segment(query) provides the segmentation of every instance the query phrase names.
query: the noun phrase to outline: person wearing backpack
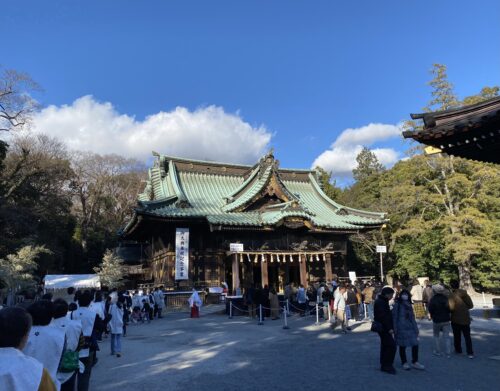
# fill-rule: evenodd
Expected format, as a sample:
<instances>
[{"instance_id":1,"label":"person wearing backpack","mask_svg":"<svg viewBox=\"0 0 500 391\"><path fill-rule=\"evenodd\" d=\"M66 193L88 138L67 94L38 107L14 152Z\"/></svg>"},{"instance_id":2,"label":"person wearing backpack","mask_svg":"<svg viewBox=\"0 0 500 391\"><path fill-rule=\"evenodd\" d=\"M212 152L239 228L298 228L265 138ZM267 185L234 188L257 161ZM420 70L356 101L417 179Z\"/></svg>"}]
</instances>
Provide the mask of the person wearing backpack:
<instances>
[{"instance_id":1,"label":"person wearing backpack","mask_svg":"<svg viewBox=\"0 0 500 391\"><path fill-rule=\"evenodd\" d=\"M442 356L442 348L441 340L443 340L447 358L450 358L451 348L449 335L451 327L450 321L451 321L449 301L447 296L445 287L441 284L432 285L433 295L430 300L428 309L433 323L433 332L435 347L433 354L436 356Z\"/></svg>"}]
</instances>

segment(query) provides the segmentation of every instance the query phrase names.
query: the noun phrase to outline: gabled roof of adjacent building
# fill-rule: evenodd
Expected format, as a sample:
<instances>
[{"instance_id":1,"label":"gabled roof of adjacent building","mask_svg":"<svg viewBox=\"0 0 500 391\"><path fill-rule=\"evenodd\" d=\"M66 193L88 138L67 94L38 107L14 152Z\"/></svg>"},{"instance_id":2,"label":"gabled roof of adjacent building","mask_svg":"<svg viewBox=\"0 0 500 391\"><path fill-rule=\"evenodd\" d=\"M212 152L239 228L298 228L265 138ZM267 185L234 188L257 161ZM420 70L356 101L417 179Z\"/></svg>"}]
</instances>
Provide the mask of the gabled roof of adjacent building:
<instances>
[{"instance_id":1,"label":"gabled roof of adjacent building","mask_svg":"<svg viewBox=\"0 0 500 391\"><path fill-rule=\"evenodd\" d=\"M144 191L139 196L138 204L133 217L123 231L124 235L136 229L139 215L143 218L152 217L170 221L195 219L205 221L214 229L229 228L266 229L284 225L290 228L305 227L313 231L357 231L379 226L386 222L385 214L354 209L339 204L329 198L323 191L318 181L316 172L312 170L281 169L271 151L253 166L220 163L178 158L155 154L156 159L153 166L150 170Z\"/></svg>"},{"instance_id":2,"label":"gabled roof of adjacent building","mask_svg":"<svg viewBox=\"0 0 500 391\"><path fill-rule=\"evenodd\" d=\"M500 163L500 96L473 105L442 111L417 114L411 114L411 119L422 119L424 124L423 130L417 131L406 131L402 133L405 138L411 138L426 145L431 146L447 154L485 162Z\"/></svg>"}]
</instances>

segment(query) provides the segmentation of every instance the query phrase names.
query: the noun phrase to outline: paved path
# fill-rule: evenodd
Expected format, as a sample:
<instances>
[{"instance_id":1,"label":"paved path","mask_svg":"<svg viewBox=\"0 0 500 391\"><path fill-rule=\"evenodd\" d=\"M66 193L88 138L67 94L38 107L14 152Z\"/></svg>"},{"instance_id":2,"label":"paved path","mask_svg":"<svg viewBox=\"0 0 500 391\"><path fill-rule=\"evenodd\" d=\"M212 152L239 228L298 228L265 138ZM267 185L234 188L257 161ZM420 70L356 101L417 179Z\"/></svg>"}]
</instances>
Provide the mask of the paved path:
<instances>
[{"instance_id":1,"label":"paved path","mask_svg":"<svg viewBox=\"0 0 500 391\"><path fill-rule=\"evenodd\" d=\"M129 336L123 339L123 357L117 358L109 355L109 339L102 343L99 361L92 373L91 390L117 391L140 390L205 390L216 391L321 389L334 390L419 390L440 391L495 390L500 382L500 361L489 358L500 355L500 331L494 323L476 324L473 339L477 357L471 361L465 356L453 356L449 359L433 357L430 321L422 321L421 328L420 360L427 368L425 372L400 370L399 357L396 358L397 376L385 374L378 371L378 336L368 331L368 323L356 324L352 333L343 336L337 331L332 332L326 324L316 326L312 317L290 319L290 330L283 330L281 321L266 320L262 327L247 318L235 317L230 320L225 315L210 314L198 319L188 319L187 314L176 313L148 324L129 327Z\"/></svg>"}]
</instances>

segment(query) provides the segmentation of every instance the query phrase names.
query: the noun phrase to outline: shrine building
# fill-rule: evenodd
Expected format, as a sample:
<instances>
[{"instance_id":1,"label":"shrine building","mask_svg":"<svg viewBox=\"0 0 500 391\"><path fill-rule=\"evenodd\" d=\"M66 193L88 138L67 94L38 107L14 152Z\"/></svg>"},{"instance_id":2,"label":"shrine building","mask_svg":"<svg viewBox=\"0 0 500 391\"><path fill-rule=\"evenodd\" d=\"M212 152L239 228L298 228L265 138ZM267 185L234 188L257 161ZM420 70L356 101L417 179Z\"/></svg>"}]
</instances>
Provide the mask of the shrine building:
<instances>
[{"instance_id":1,"label":"shrine building","mask_svg":"<svg viewBox=\"0 0 500 391\"><path fill-rule=\"evenodd\" d=\"M147 250L143 277L168 287L184 288L194 286L198 288L218 286L225 280L231 290L253 284L274 286L281 291L287 282L306 285L312 282L330 280L334 274L347 276L346 254L349 235L372 229L378 229L387 221L384 214L349 208L330 199L322 190L318 175L314 170L282 169L271 151L253 166L212 162L170 157L154 153L155 161L149 172L144 191L139 195L138 204L132 217L121 234L122 240L139 244Z\"/></svg>"}]
</instances>

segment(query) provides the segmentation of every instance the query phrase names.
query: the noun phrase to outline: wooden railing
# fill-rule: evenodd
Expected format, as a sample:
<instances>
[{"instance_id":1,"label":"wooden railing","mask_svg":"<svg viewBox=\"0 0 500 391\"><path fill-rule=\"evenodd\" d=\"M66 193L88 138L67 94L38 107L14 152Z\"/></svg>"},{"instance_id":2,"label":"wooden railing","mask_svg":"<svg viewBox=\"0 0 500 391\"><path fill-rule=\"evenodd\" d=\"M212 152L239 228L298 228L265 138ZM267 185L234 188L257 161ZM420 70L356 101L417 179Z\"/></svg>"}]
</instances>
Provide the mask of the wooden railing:
<instances>
[{"instance_id":1,"label":"wooden railing","mask_svg":"<svg viewBox=\"0 0 500 391\"><path fill-rule=\"evenodd\" d=\"M167 311L170 310L180 309L184 308L187 309L189 305L188 300L192 293L192 291L175 291L173 292L166 292L165 296L165 300ZM198 291L201 300L205 300L205 291Z\"/></svg>"}]
</instances>

